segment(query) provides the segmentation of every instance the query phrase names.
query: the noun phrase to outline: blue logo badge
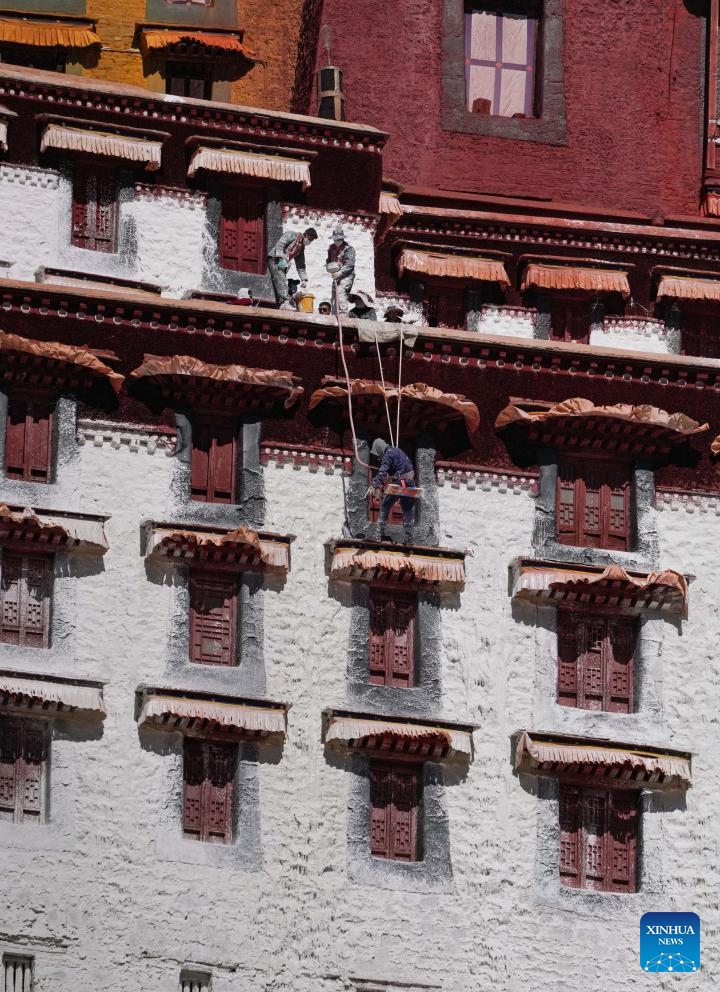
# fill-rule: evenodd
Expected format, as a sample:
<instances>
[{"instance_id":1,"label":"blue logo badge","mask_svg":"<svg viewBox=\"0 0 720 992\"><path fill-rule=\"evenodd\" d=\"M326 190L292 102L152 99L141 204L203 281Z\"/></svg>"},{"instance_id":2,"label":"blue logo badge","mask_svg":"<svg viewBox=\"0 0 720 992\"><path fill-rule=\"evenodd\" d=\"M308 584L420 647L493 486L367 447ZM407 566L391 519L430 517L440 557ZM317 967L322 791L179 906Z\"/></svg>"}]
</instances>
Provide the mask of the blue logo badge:
<instances>
[{"instance_id":1,"label":"blue logo badge","mask_svg":"<svg viewBox=\"0 0 720 992\"><path fill-rule=\"evenodd\" d=\"M669 912L667 913L647 913L642 916L640 923L640 961L642 970L648 972L697 972L700 968L700 919L696 913Z\"/></svg>"}]
</instances>

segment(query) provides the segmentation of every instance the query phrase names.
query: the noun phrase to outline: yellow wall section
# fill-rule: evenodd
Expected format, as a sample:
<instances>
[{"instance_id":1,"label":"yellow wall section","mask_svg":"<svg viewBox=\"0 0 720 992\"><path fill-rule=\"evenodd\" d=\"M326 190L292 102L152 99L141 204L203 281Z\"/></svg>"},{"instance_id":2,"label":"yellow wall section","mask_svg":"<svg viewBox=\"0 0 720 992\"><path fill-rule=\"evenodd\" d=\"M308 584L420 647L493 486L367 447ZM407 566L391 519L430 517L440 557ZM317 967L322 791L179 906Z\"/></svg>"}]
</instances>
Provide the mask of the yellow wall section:
<instances>
[{"instance_id":1,"label":"yellow wall section","mask_svg":"<svg viewBox=\"0 0 720 992\"><path fill-rule=\"evenodd\" d=\"M266 4L242 2L238 10L238 22L246 46L256 53L258 62L239 78L226 85L216 86L214 97L241 105L254 106L277 110L290 110L303 0L277 0L270 13ZM147 22L145 0L88 0L87 16L96 20L103 46L97 65L82 69L85 76L139 85L158 92L164 92L164 81L154 60L143 60L140 52L132 47L136 25ZM197 27L202 23L202 8L198 7Z\"/></svg>"}]
</instances>

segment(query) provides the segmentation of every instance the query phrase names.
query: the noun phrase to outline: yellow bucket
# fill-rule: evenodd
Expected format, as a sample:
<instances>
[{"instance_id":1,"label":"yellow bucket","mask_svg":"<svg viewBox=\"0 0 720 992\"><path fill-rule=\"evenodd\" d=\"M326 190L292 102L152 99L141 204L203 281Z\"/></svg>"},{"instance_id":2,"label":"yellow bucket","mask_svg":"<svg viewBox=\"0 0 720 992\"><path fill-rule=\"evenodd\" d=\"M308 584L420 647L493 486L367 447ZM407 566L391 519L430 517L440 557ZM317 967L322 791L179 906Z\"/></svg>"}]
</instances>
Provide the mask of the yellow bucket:
<instances>
[{"instance_id":1,"label":"yellow bucket","mask_svg":"<svg viewBox=\"0 0 720 992\"><path fill-rule=\"evenodd\" d=\"M310 313L314 311L314 302L315 298L313 294L297 294L295 298L297 305L299 311Z\"/></svg>"}]
</instances>

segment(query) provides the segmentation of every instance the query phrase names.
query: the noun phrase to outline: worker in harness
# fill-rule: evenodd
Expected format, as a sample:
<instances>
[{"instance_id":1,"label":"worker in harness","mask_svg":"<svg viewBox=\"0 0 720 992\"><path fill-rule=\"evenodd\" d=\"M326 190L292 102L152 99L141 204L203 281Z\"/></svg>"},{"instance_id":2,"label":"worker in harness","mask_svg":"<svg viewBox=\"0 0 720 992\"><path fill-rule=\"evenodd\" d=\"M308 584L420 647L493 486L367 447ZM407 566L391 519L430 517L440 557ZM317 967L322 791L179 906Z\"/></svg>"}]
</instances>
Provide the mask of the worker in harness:
<instances>
[{"instance_id":1,"label":"worker in harness","mask_svg":"<svg viewBox=\"0 0 720 992\"><path fill-rule=\"evenodd\" d=\"M377 438L372 445L371 454L380 461L380 466L372 481L367 493L379 496L381 489L386 483L396 484L400 492L385 493L382 500L379 517L380 533L380 541L386 540L386 526L389 513L396 501L400 501L402 511L405 543L412 546L414 539L414 517L417 489L415 484L413 464L405 452L399 448L391 446L381 438ZM414 490L415 495L402 495L402 488Z\"/></svg>"}]
</instances>

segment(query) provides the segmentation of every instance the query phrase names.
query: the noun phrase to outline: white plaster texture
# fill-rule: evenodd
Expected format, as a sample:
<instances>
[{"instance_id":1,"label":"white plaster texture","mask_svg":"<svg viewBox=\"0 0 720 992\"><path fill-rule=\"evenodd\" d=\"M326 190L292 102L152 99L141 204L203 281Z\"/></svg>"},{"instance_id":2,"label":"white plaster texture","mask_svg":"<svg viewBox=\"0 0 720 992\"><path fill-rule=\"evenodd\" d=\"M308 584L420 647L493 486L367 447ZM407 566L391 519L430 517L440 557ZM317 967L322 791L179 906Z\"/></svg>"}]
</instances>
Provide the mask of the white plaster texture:
<instances>
[{"instance_id":1,"label":"white plaster texture","mask_svg":"<svg viewBox=\"0 0 720 992\"><path fill-rule=\"evenodd\" d=\"M6 274L9 278L32 280L38 266L54 263L57 257L60 238L60 221L58 206L60 198L59 187L60 175L56 172L27 167L0 165L0 215L2 219L0 226L0 257L12 264Z\"/></svg>"},{"instance_id":2,"label":"white plaster texture","mask_svg":"<svg viewBox=\"0 0 720 992\"><path fill-rule=\"evenodd\" d=\"M557 802L532 779L518 779L512 772L510 734L538 721L538 622L513 610L508 593L508 563L513 556L530 554L535 504L527 489L444 487L439 490L441 544L468 549L466 589L441 603L443 715L477 723L474 764L446 768L441 802L449 820L452 876L449 890L430 894L348 882L348 804L354 772L344 756L323 751L320 712L345 701L351 599L345 587L329 588L323 544L342 530L344 476L274 463L264 469L266 529L297 534L287 581L267 584L264 594L263 650L268 697L291 702L288 737L281 753L258 753L260 859L251 870L171 856L159 826L173 822L179 840L178 742L162 732L139 736L134 714L135 688L164 679L174 599L174 572L146 570L140 551L140 520L166 514L174 459L148 448L87 442L79 450L83 508L109 514L109 548L99 572L78 578L76 652L86 671L106 681L107 718L98 737L54 742L50 809L69 809L61 827L36 828L61 838L45 849L25 830L0 851L4 897L0 949L36 954L35 992L87 987L109 992L177 990L182 967L211 972L213 992L355 992L355 977L384 989L395 983L454 992L603 992L671 988L670 981L640 972L637 960L638 918L644 909L691 909L700 913L705 929L703 972L681 978L687 990L715 988L718 982L718 804L714 755L717 751L718 611L713 558L720 536L718 516L666 512L658 515L663 565L693 571L690 620L680 628L662 623L660 691L665 714L656 736L693 749L695 782L685 808L660 801L645 813L644 836L651 860L652 889L629 897L562 891L557 878Z\"/></svg>"},{"instance_id":3,"label":"white plaster texture","mask_svg":"<svg viewBox=\"0 0 720 992\"><path fill-rule=\"evenodd\" d=\"M478 317L477 330L481 333L507 337L531 339L536 336L536 322L537 314L535 310L508 306L486 306L481 307Z\"/></svg>"},{"instance_id":4,"label":"white plaster texture","mask_svg":"<svg viewBox=\"0 0 720 992\"><path fill-rule=\"evenodd\" d=\"M289 230L300 231L312 226L317 231L318 239L305 249L305 257L308 279L307 292L314 295L315 311L321 301L331 301L332 279L325 269L328 249L332 241L332 230L339 225L343 228L346 240L356 251L356 261L354 290L362 289L375 296L374 236L376 224L374 220L326 211L316 211L285 204L282 211L283 219L282 232ZM296 278L295 269L291 265L290 278Z\"/></svg>"},{"instance_id":5,"label":"white plaster texture","mask_svg":"<svg viewBox=\"0 0 720 992\"><path fill-rule=\"evenodd\" d=\"M680 352L680 331L666 326L664 322L655 318L646 317L606 317L602 324L593 324L590 332L589 341L590 346L599 346L624 349L632 352L636 351L654 354L674 355Z\"/></svg>"}]
</instances>

